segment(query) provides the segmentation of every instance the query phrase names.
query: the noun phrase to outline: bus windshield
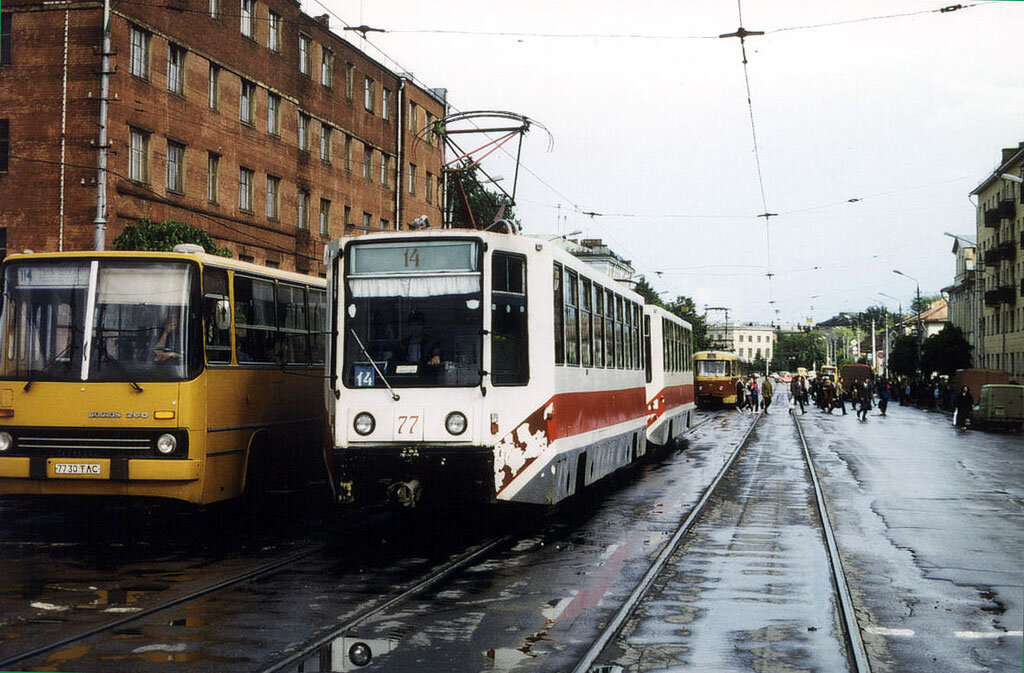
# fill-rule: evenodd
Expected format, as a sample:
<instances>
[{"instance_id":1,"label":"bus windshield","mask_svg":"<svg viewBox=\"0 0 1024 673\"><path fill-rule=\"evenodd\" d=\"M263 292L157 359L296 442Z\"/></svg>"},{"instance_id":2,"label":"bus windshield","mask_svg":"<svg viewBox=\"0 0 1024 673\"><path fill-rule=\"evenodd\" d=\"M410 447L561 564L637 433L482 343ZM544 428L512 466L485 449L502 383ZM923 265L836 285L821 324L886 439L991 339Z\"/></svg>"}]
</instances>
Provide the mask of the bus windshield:
<instances>
[{"instance_id":1,"label":"bus windshield","mask_svg":"<svg viewBox=\"0 0 1024 673\"><path fill-rule=\"evenodd\" d=\"M469 240L353 244L348 259L344 336L345 344L343 381L346 386L356 388L472 386L480 385L483 316L481 275L479 265L478 242Z\"/></svg>"},{"instance_id":2,"label":"bus windshield","mask_svg":"<svg viewBox=\"0 0 1024 673\"><path fill-rule=\"evenodd\" d=\"M194 274L193 265L180 262L101 260L59 261L20 261L6 265L2 313L0 317L1 379L68 381L167 381L191 378L198 369L201 352L194 344L199 329L190 308ZM87 340L90 345L88 358L82 353Z\"/></svg>"},{"instance_id":3,"label":"bus windshield","mask_svg":"<svg viewBox=\"0 0 1024 673\"><path fill-rule=\"evenodd\" d=\"M727 362L723 360L700 360L696 361L697 369L696 375L704 377L722 376L726 376Z\"/></svg>"}]
</instances>

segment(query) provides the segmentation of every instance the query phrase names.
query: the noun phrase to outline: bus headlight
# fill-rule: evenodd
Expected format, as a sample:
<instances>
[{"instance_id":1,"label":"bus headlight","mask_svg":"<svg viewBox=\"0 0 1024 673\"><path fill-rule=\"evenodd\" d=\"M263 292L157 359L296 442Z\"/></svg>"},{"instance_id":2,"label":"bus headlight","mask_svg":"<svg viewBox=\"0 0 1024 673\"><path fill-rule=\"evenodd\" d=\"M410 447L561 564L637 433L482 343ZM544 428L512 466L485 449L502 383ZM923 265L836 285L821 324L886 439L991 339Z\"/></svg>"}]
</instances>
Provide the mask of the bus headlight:
<instances>
[{"instance_id":1,"label":"bus headlight","mask_svg":"<svg viewBox=\"0 0 1024 673\"><path fill-rule=\"evenodd\" d=\"M11 448L13 444L13 438L11 434L5 431L0 431L0 452L4 452Z\"/></svg>"},{"instance_id":2,"label":"bus headlight","mask_svg":"<svg viewBox=\"0 0 1024 673\"><path fill-rule=\"evenodd\" d=\"M466 431L467 425L467 420L465 415L457 411L455 411L448 414L445 421L445 426L448 432L453 435L459 435Z\"/></svg>"},{"instance_id":3,"label":"bus headlight","mask_svg":"<svg viewBox=\"0 0 1024 673\"><path fill-rule=\"evenodd\" d=\"M172 434L161 434L156 441L156 448L161 454L168 455L175 451L177 444L177 440Z\"/></svg>"},{"instance_id":4,"label":"bus headlight","mask_svg":"<svg viewBox=\"0 0 1024 673\"><path fill-rule=\"evenodd\" d=\"M354 417L353 427L356 433L362 436L366 436L372 433L375 428L375 419L369 412L361 412Z\"/></svg>"}]
</instances>

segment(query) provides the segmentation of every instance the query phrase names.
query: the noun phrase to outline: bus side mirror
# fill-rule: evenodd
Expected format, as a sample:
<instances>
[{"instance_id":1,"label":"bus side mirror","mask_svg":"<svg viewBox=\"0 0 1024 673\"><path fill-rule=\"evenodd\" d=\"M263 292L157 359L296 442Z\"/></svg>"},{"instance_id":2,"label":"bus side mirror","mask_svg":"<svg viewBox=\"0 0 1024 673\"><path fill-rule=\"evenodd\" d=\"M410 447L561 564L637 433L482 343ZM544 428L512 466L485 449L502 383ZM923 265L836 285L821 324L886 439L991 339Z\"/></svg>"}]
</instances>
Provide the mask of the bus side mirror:
<instances>
[{"instance_id":1,"label":"bus side mirror","mask_svg":"<svg viewBox=\"0 0 1024 673\"><path fill-rule=\"evenodd\" d=\"M229 329L231 324L231 310L229 301L226 299L217 300L214 310L215 325L218 330L225 331Z\"/></svg>"}]
</instances>

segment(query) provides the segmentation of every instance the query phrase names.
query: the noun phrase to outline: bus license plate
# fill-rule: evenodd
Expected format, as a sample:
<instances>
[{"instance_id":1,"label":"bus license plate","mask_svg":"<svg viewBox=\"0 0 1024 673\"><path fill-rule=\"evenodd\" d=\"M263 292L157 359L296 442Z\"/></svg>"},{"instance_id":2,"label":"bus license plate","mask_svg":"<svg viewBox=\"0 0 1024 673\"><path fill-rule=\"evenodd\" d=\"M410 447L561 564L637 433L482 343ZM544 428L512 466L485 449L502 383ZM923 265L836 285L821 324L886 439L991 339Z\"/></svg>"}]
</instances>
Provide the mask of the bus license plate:
<instances>
[{"instance_id":1,"label":"bus license plate","mask_svg":"<svg viewBox=\"0 0 1024 673\"><path fill-rule=\"evenodd\" d=\"M101 465L92 463L54 463L54 473L58 475L101 475Z\"/></svg>"}]
</instances>

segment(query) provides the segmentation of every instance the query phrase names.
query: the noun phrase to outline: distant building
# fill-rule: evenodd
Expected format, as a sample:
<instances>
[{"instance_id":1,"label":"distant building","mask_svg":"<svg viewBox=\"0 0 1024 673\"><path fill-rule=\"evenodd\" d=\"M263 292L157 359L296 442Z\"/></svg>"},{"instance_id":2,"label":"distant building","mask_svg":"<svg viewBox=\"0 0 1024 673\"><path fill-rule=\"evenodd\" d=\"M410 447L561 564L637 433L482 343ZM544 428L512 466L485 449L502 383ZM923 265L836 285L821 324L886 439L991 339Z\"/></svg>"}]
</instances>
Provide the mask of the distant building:
<instances>
[{"instance_id":1,"label":"distant building","mask_svg":"<svg viewBox=\"0 0 1024 673\"><path fill-rule=\"evenodd\" d=\"M606 275L618 281L631 289L635 289L636 285L635 277L636 273L630 261L623 258L616 253L600 239L570 239L560 235L543 235L538 237L560 246Z\"/></svg>"},{"instance_id":2,"label":"distant building","mask_svg":"<svg viewBox=\"0 0 1024 673\"><path fill-rule=\"evenodd\" d=\"M976 240L981 267L977 270L981 295L980 318L976 332L976 342L979 347L976 360L979 366L1007 370L1016 378L1024 373L1024 303L1021 298L1022 290L1021 265L1018 259L1024 225L1020 204L1022 196L1021 184L1024 173L1024 141L1017 146L1003 149L999 166L970 193L977 198Z\"/></svg>"},{"instance_id":3,"label":"distant building","mask_svg":"<svg viewBox=\"0 0 1024 673\"><path fill-rule=\"evenodd\" d=\"M974 357L978 358L976 334L978 326L979 306L977 287L979 280L977 262L977 249L972 236L955 236L952 251L956 258L956 264L953 284L942 289L948 297L948 312L949 322L962 330L966 339L973 348L972 353Z\"/></svg>"},{"instance_id":4,"label":"distant building","mask_svg":"<svg viewBox=\"0 0 1024 673\"><path fill-rule=\"evenodd\" d=\"M776 330L775 326L751 323L725 322L708 324L708 339L719 350L725 350L735 353L742 361L751 362L759 357L770 362L775 347L776 339Z\"/></svg>"},{"instance_id":5,"label":"distant building","mask_svg":"<svg viewBox=\"0 0 1024 673\"><path fill-rule=\"evenodd\" d=\"M328 16L311 17L293 0L115 3L110 24L107 199L105 247L125 226L140 219L181 221L202 228L242 260L322 275L323 243L346 232L404 229L414 219L425 214L433 226L441 225L442 143L426 129L447 110L443 91L419 88L408 76L394 73L330 30ZM97 173L103 44L102 3L53 3L36 0L4 0L0 23L0 238L3 249L47 251L92 249L97 205Z\"/></svg>"}]
</instances>

